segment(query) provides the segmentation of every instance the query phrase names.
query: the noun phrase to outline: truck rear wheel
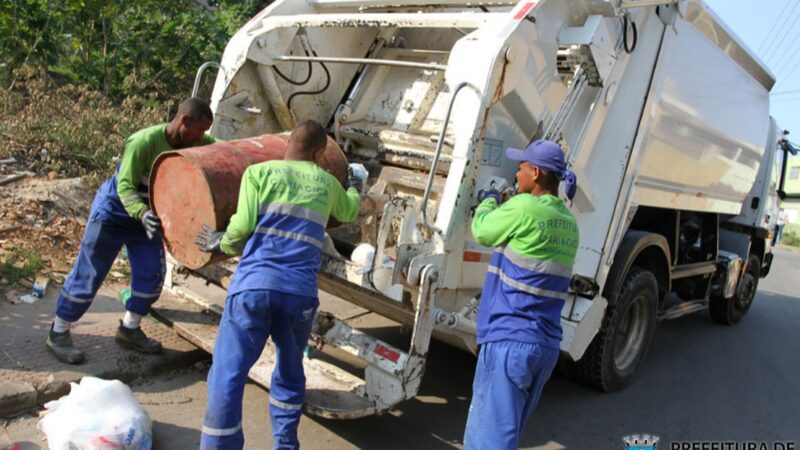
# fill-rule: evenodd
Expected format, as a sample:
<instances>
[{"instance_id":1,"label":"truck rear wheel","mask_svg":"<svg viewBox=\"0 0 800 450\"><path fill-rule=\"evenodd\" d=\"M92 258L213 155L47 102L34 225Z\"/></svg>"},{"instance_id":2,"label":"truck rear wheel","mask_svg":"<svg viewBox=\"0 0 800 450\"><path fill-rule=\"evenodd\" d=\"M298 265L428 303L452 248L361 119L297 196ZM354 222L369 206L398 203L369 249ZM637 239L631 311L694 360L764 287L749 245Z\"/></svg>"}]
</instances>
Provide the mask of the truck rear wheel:
<instances>
[{"instance_id":1,"label":"truck rear wheel","mask_svg":"<svg viewBox=\"0 0 800 450\"><path fill-rule=\"evenodd\" d=\"M606 392L611 392L621 390L630 384L643 361L652 340L656 324L658 299L658 285L655 277L650 271L634 266L628 274L620 295L615 304L608 307L602 327L586 351L582 359L577 362L571 372L583 382Z\"/></svg>"},{"instance_id":2,"label":"truck rear wheel","mask_svg":"<svg viewBox=\"0 0 800 450\"><path fill-rule=\"evenodd\" d=\"M732 325L738 323L749 310L755 297L757 289L760 272L760 261L757 256L751 255L748 259L746 267L735 293L732 297L727 299L720 296L715 295L710 298L709 307L709 312L712 319L719 323L727 325Z\"/></svg>"}]
</instances>

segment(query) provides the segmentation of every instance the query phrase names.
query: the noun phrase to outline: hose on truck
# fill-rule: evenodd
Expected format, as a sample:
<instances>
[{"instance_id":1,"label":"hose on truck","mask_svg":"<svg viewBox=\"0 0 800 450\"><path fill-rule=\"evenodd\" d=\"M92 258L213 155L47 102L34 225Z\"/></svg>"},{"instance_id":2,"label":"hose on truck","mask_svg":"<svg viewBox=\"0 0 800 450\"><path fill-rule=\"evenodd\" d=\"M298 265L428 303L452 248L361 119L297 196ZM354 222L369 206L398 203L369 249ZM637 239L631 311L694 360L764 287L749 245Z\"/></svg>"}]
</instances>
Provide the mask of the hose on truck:
<instances>
[{"instance_id":1,"label":"hose on truck","mask_svg":"<svg viewBox=\"0 0 800 450\"><path fill-rule=\"evenodd\" d=\"M300 95L315 95L320 94L327 90L331 83L331 78L330 73L323 61L317 61L322 67L324 71L326 76L326 80L325 84L321 89L314 91L300 91L296 92L289 96L287 103L287 108L291 111L291 106L292 100L296 97ZM318 56L314 50L310 50L314 57ZM308 63L311 64L311 62Z\"/></svg>"},{"instance_id":2,"label":"hose on truck","mask_svg":"<svg viewBox=\"0 0 800 450\"><path fill-rule=\"evenodd\" d=\"M291 79L280 71L275 65L271 66L277 75L288 83L293 85L300 86L305 85L311 79L312 73L312 62L308 61L307 77L302 81L296 81ZM309 55L308 51L305 51L306 56L310 56Z\"/></svg>"},{"instance_id":3,"label":"hose on truck","mask_svg":"<svg viewBox=\"0 0 800 450\"><path fill-rule=\"evenodd\" d=\"M637 44L638 38L637 28L635 22L629 18L628 14L623 14L622 17L623 27L622 25L623 39L623 43L626 53L630 54L634 51ZM628 32L629 24L633 34L632 42L629 46L628 36Z\"/></svg>"}]
</instances>

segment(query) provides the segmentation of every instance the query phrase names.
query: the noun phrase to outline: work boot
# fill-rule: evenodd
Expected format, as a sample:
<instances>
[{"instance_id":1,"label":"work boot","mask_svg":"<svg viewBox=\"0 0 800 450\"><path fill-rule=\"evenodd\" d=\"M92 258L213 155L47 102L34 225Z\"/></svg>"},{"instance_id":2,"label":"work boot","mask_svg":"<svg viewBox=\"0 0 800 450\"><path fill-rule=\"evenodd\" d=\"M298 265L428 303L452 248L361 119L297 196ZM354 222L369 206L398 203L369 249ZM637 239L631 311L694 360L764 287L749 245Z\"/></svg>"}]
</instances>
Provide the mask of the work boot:
<instances>
[{"instance_id":1,"label":"work boot","mask_svg":"<svg viewBox=\"0 0 800 450\"><path fill-rule=\"evenodd\" d=\"M84 352L78 348L74 347L69 330L62 332L55 332L51 324L48 338L46 341L46 346L49 350L59 361L70 364L80 364L84 359Z\"/></svg>"},{"instance_id":2,"label":"work boot","mask_svg":"<svg viewBox=\"0 0 800 450\"><path fill-rule=\"evenodd\" d=\"M124 347L146 354L158 354L162 352L162 345L159 341L147 337L141 329L140 327L133 329L126 328L120 319L120 324L114 339Z\"/></svg>"}]
</instances>

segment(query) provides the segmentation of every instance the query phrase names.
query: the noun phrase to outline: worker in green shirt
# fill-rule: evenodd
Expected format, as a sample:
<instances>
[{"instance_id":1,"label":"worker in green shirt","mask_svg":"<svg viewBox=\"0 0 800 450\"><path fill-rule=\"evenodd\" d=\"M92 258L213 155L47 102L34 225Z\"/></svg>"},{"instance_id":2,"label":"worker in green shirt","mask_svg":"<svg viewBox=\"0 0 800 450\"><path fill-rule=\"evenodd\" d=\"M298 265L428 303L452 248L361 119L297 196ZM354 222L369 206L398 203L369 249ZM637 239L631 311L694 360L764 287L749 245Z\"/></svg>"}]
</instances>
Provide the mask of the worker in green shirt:
<instances>
[{"instance_id":1,"label":"worker in green shirt","mask_svg":"<svg viewBox=\"0 0 800 450\"><path fill-rule=\"evenodd\" d=\"M277 360L270 387L270 412L274 442L273 448L288 449L298 448L297 429L304 401L305 381L302 360L318 304L317 281L326 226L330 214L343 223L357 218L364 179L356 177L351 169L347 189L334 177L314 162L327 145L327 134L318 122L307 120L296 126L289 137L286 158L256 164L247 168L242 178L237 209L225 231L215 231L204 225L197 242L201 250L242 256L230 285L215 344L214 359L208 378L208 401L200 443L200 449L241 449L244 445L242 426L242 399L248 372L261 354L267 339L271 337L276 349Z\"/></svg>"},{"instance_id":2,"label":"worker in green shirt","mask_svg":"<svg viewBox=\"0 0 800 450\"><path fill-rule=\"evenodd\" d=\"M53 323L45 346L61 361L73 364L83 362L84 352L73 345L70 333L71 324L80 319L87 310L122 247L126 247L131 267L131 297L125 304L126 311L114 339L124 346L145 353L160 353L162 349L160 342L147 337L140 328L141 318L150 312L150 307L160 296L165 274L165 256L160 231L160 222L149 206L148 181L153 162L159 154L166 151L214 143L215 139L204 134L212 125L213 115L207 103L197 98L190 98L180 104L177 113L171 122L142 129L126 139L123 156L113 176L101 185L96 194L75 264L66 281L58 299Z\"/></svg>"},{"instance_id":3,"label":"worker in green shirt","mask_svg":"<svg viewBox=\"0 0 800 450\"><path fill-rule=\"evenodd\" d=\"M559 183L563 180L567 197L572 199L576 191L576 177L566 166L563 152L557 143L539 139L523 150L507 149L506 154L510 159L520 161L517 177L519 193L500 206L501 194L494 189L486 189L479 193L480 204L476 210L472 223L472 234L478 244L496 248L488 269L479 305L477 325L477 343L481 346L473 384L473 393L464 439L464 450L517 449L522 429L533 411L558 359L562 332L560 320L564 301L567 297L579 238L578 226L570 210L558 196Z\"/></svg>"}]
</instances>

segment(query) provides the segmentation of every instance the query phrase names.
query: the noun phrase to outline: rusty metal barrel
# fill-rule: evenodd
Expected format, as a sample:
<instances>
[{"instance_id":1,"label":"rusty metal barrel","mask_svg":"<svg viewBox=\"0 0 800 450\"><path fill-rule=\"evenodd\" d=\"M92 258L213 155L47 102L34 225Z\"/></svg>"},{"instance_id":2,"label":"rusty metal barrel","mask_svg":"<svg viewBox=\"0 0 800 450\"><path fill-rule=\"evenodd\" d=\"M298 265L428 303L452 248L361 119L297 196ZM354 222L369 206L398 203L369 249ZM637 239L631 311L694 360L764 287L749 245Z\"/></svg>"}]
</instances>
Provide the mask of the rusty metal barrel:
<instances>
[{"instance_id":1,"label":"rusty metal barrel","mask_svg":"<svg viewBox=\"0 0 800 450\"><path fill-rule=\"evenodd\" d=\"M168 250L177 261L191 269L198 269L226 257L200 251L195 243L196 235L204 224L218 230L224 230L230 218L236 211L241 179L246 168L253 164L274 159L283 159L287 149L287 133L229 141L221 141L210 145L162 153L154 163L149 181L151 206L162 222L164 239ZM329 137L326 149L318 155L316 162L335 177L344 185L347 179L347 161L341 148Z\"/></svg>"}]
</instances>

